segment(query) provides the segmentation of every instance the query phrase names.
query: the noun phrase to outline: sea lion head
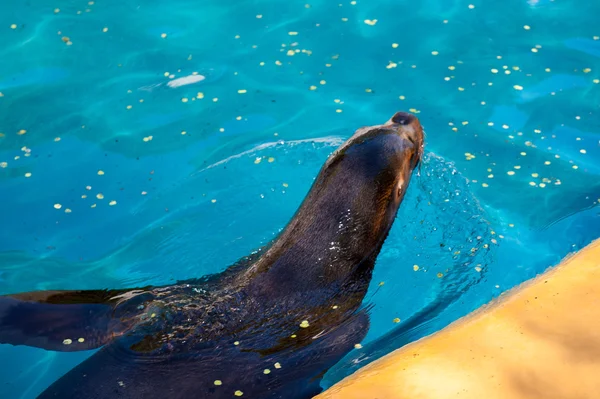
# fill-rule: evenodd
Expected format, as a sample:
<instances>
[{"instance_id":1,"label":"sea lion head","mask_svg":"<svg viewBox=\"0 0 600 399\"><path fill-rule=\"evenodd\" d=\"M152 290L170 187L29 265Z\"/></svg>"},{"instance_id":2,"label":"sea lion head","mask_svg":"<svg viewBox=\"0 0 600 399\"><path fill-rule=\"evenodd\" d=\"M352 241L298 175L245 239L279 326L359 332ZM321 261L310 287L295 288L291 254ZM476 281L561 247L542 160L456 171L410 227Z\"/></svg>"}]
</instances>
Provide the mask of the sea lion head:
<instances>
[{"instance_id":1,"label":"sea lion head","mask_svg":"<svg viewBox=\"0 0 600 399\"><path fill-rule=\"evenodd\" d=\"M365 233L378 242L385 239L407 190L413 170L420 164L424 147L424 132L419 120L412 114L404 112L397 112L384 124L360 128L335 152L329 158L322 171L322 176L337 177L342 183L344 174L352 178L346 182L355 186L347 191L352 197L347 199L347 204L355 215L360 215L364 221Z\"/></svg>"},{"instance_id":2,"label":"sea lion head","mask_svg":"<svg viewBox=\"0 0 600 399\"><path fill-rule=\"evenodd\" d=\"M331 155L323 167L317 180L323 183L337 181L338 185L352 184L352 186L362 188L358 191L340 187L340 192L353 192L357 195L354 200L350 200L348 206L358 200L364 213L366 207L375 210L379 209L378 216L382 216L383 204L392 208L388 209L395 215L397 209L405 195L413 170L419 165L423 155L424 143L424 134L423 129L417 117L409 113L403 112L397 112L384 124L360 128L341 146Z\"/></svg>"},{"instance_id":3,"label":"sea lion head","mask_svg":"<svg viewBox=\"0 0 600 399\"><path fill-rule=\"evenodd\" d=\"M355 133L330 156L323 167L322 172L329 168L338 161L351 153L355 156L368 153L373 156L369 159L372 164L382 167L402 168L408 175L419 165L423 154L424 142L424 134L423 129L417 117L409 113L403 112L397 112L384 124L358 128ZM397 165L400 160L402 165Z\"/></svg>"}]
</instances>

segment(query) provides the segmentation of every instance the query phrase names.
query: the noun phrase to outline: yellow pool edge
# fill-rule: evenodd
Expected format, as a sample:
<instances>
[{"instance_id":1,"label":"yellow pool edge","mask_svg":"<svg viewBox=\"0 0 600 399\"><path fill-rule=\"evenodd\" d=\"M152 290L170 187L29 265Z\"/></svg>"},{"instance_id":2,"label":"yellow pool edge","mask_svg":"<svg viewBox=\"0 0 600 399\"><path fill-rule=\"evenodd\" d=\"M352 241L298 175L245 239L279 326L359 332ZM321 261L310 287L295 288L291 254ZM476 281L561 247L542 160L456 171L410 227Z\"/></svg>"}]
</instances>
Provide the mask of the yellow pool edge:
<instances>
[{"instance_id":1,"label":"yellow pool edge","mask_svg":"<svg viewBox=\"0 0 600 399\"><path fill-rule=\"evenodd\" d=\"M403 347L364 367L316 397L318 399L418 399L440 399L444 398L479 399L585 398L596 399L600 397L600 238L579 251L564 258L559 265L509 291L491 303L458 320L442 330Z\"/></svg>"}]
</instances>

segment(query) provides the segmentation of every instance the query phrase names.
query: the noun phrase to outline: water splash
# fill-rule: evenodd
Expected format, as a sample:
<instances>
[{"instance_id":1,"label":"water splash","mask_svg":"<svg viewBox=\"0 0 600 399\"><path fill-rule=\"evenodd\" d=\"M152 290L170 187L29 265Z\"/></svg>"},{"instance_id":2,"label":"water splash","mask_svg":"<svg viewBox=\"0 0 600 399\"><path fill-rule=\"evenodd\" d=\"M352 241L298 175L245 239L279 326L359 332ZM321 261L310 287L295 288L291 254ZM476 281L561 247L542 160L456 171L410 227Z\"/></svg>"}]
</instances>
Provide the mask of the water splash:
<instances>
[{"instance_id":1,"label":"water splash","mask_svg":"<svg viewBox=\"0 0 600 399\"><path fill-rule=\"evenodd\" d=\"M330 371L325 380L327 384L333 384L368 363L392 351L437 329L439 325L450 321L448 312L466 293L485 279L488 269L493 263L500 238L493 230L489 217L469 188L468 180L459 173L453 164L432 153L428 153L424 159L421 176L415 179L400 209L396 222L379 258L375 271L371 296L367 303L374 305L371 315L372 326L363 349L350 354ZM392 319L400 314L406 317L394 328L390 328ZM379 290L378 284L381 279L386 284Z\"/></svg>"}]
</instances>

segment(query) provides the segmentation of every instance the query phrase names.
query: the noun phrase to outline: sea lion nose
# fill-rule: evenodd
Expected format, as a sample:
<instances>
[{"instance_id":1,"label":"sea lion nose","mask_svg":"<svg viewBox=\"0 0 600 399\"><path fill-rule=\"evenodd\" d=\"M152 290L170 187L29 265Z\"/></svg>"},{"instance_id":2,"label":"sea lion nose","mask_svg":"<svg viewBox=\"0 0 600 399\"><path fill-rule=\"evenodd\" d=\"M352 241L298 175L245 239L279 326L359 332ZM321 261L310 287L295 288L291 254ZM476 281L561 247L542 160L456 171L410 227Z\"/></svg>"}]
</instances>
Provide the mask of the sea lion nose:
<instances>
[{"instance_id":1,"label":"sea lion nose","mask_svg":"<svg viewBox=\"0 0 600 399\"><path fill-rule=\"evenodd\" d=\"M401 125L408 125L413 122L416 118L411 114L404 112L397 112L391 119L392 122Z\"/></svg>"}]
</instances>

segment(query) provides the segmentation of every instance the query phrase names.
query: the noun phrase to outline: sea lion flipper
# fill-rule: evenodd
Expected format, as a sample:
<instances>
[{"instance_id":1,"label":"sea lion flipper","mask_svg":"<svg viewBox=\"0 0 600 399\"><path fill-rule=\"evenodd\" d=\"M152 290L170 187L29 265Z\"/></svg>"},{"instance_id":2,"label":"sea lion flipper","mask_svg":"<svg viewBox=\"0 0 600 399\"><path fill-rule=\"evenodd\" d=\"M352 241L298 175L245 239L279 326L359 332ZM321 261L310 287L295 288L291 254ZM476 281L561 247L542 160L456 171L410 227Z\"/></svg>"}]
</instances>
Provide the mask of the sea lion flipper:
<instances>
[{"instance_id":1,"label":"sea lion flipper","mask_svg":"<svg viewBox=\"0 0 600 399\"><path fill-rule=\"evenodd\" d=\"M113 336L127 330L129 323L118 316L124 313L122 307L131 308L132 303L121 304L132 296L126 293L139 293L139 291L125 290L83 290L79 291L38 291L4 296L0 296L0 344L24 345L56 351L79 351L97 348L109 342Z\"/></svg>"}]
</instances>

